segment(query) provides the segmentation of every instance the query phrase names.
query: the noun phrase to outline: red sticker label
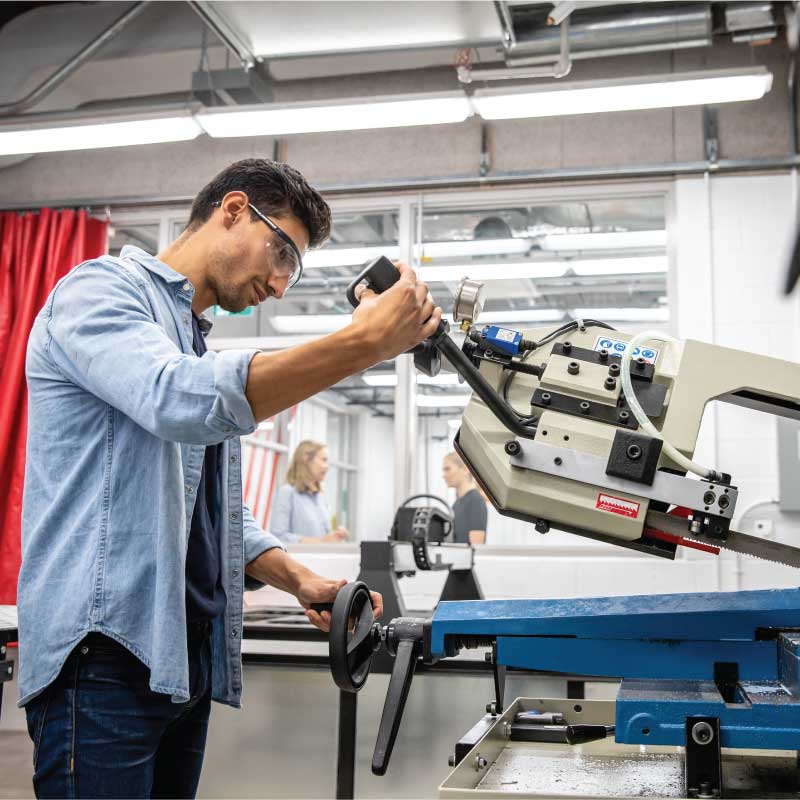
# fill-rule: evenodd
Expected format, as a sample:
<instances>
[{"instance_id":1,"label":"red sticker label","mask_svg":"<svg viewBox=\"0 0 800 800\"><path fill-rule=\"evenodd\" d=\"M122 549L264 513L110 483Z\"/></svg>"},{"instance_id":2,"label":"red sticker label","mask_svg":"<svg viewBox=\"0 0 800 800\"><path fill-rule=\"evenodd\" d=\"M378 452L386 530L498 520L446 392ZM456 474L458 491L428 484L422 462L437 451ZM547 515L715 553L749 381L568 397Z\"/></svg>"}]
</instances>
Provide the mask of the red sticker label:
<instances>
[{"instance_id":1,"label":"red sticker label","mask_svg":"<svg viewBox=\"0 0 800 800\"><path fill-rule=\"evenodd\" d=\"M641 504L635 502L609 495L600 493L597 498L596 508L630 518L637 518Z\"/></svg>"}]
</instances>

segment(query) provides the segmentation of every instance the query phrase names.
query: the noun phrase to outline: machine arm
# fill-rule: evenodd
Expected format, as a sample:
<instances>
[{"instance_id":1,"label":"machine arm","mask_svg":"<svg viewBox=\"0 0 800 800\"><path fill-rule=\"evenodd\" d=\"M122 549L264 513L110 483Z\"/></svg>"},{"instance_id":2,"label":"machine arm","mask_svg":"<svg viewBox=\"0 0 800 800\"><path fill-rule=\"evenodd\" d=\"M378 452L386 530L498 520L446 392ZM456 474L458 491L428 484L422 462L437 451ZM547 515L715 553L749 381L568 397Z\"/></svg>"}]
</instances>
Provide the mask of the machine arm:
<instances>
[{"instance_id":1,"label":"machine arm","mask_svg":"<svg viewBox=\"0 0 800 800\"><path fill-rule=\"evenodd\" d=\"M597 337L588 328L607 325L596 321L572 322L535 339L498 326L471 327L463 349L449 336L449 325L443 320L435 334L413 350L417 368L430 375L438 371L443 354L493 416L487 418L480 404L469 404L455 446L499 513L532 522L541 533L551 527L672 559L679 545L717 554L721 548L800 568L800 548L747 535L731 529L738 493L729 476L709 469L699 480L686 475L674 459L693 452L705 404L716 399L800 418L800 370L797 365L698 342L679 342L667 336L661 353L651 346L636 350L629 376L633 383L626 394L621 388L621 355L631 337L617 332ZM379 293L391 287L401 274L387 258L381 257L367 263L346 291L350 302L357 306L356 287L362 281ZM506 396L511 375L536 376L528 382L531 412L526 415L513 408ZM473 316L457 298L455 317L466 331ZM526 364L526 355L536 350L542 354L542 364ZM499 366L501 391L488 380Z\"/></svg>"}]
</instances>

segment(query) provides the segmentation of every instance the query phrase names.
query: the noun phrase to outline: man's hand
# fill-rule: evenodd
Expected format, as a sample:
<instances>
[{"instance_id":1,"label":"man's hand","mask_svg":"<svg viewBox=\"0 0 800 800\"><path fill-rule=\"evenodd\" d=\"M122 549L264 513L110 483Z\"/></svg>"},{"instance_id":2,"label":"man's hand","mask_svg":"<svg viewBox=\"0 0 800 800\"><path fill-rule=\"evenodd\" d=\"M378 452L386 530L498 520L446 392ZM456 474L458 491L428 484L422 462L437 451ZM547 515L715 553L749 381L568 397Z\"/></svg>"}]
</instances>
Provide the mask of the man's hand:
<instances>
[{"instance_id":1,"label":"man's hand","mask_svg":"<svg viewBox=\"0 0 800 800\"><path fill-rule=\"evenodd\" d=\"M377 360L388 360L412 348L435 333L441 320L442 309L435 306L425 283L417 281L416 273L405 264L397 263L401 276L395 285L378 296L362 285L357 291L360 303L353 313L353 324L362 330L366 340L374 349Z\"/></svg>"},{"instance_id":2,"label":"man's hand","mask_svg":"<svg viewBox=\"0 0 800 800\"><path fill-rule=\"evenodd\" d=\"M262 553L246 566L246 573L258 580L294 595L306 611L306 615L315 626L327 632L330 627L330 612L319 613L310 609L312 603L332 603L340 589L348 582L343 579L339 580L325 579L299 563L280 548L274 547ZM381 594L371 591L371 599L376 619L381 616L383 610Z\"/></svg>"},{"instance_id":3,"label":"man's hand","mask_svg":"<svg viewBox=\"0 0 800 800\"><path fill-rule=\"evenodd\" d=\"M338 580L327 579L312 574L300 587L297 594L297 598L306 611L307 618L317 627L326 632L330 630L331 613L327 611L317 612L310 608L311 604L333 602L340 589L348 582L344 579ZM376 592L370 592L374 616L378 619L382 614L382 596Z\"/></svg>"}]
</instances>

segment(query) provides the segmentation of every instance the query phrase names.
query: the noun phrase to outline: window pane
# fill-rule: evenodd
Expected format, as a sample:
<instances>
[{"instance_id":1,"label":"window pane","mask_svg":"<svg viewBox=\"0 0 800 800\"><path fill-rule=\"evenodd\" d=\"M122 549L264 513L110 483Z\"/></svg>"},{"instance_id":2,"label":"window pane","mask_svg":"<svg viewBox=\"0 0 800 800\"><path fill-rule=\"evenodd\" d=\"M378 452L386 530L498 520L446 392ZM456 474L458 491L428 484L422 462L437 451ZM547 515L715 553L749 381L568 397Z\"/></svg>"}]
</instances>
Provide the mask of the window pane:
<instances>
[{"instance_id":1,"label":"window pane","mask_svg":"<svg viewBox=\"0 0 800 800\"><path fill-rule=\"evenodd\" d=\"M109 242L109 255L118 256L122 248L127 245L132 245L140 248L151 255L155 255L159 250L159 222L128 224L124 223L113 224L110 231Z\"/></svg>"}]
</instances>

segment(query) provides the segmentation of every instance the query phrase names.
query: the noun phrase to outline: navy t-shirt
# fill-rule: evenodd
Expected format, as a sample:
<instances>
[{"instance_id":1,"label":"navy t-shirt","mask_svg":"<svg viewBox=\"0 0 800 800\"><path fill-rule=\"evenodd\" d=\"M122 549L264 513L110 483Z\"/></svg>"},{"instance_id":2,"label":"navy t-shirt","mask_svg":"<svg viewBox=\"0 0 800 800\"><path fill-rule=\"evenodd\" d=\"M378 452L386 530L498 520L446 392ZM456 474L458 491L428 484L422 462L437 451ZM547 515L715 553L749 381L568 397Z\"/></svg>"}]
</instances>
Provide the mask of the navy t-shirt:
<instances>
[{"instance_id":1,"label":"navy t-shirt","mask_svg":"<svg viewBox=\"0 0 800 800\"><path fill-rule=\"evenodd\" d=\"M221 563L219 525L219 479L220 445L209 445L206 449L191 522L186 561L186 608L188 621L209 620L221 615L225 610L226 598L221 579ZM196 355L202 356L207 350L198 317L192 312L193 348Z\"/></svg>"},{"instance_id":2,"label":"navy t-shirt","mask_svg":"<svg viewBox=\"0 0 800 800\"><path fill-rule=\"evenodd\" d=\"M453 543L469 543L469 531L474 530L481 530L486 531L488 514L486 504L479 492L475 489L471 489L462 496L456 499L453 508Z\"/></svg>"}]
</instances>

